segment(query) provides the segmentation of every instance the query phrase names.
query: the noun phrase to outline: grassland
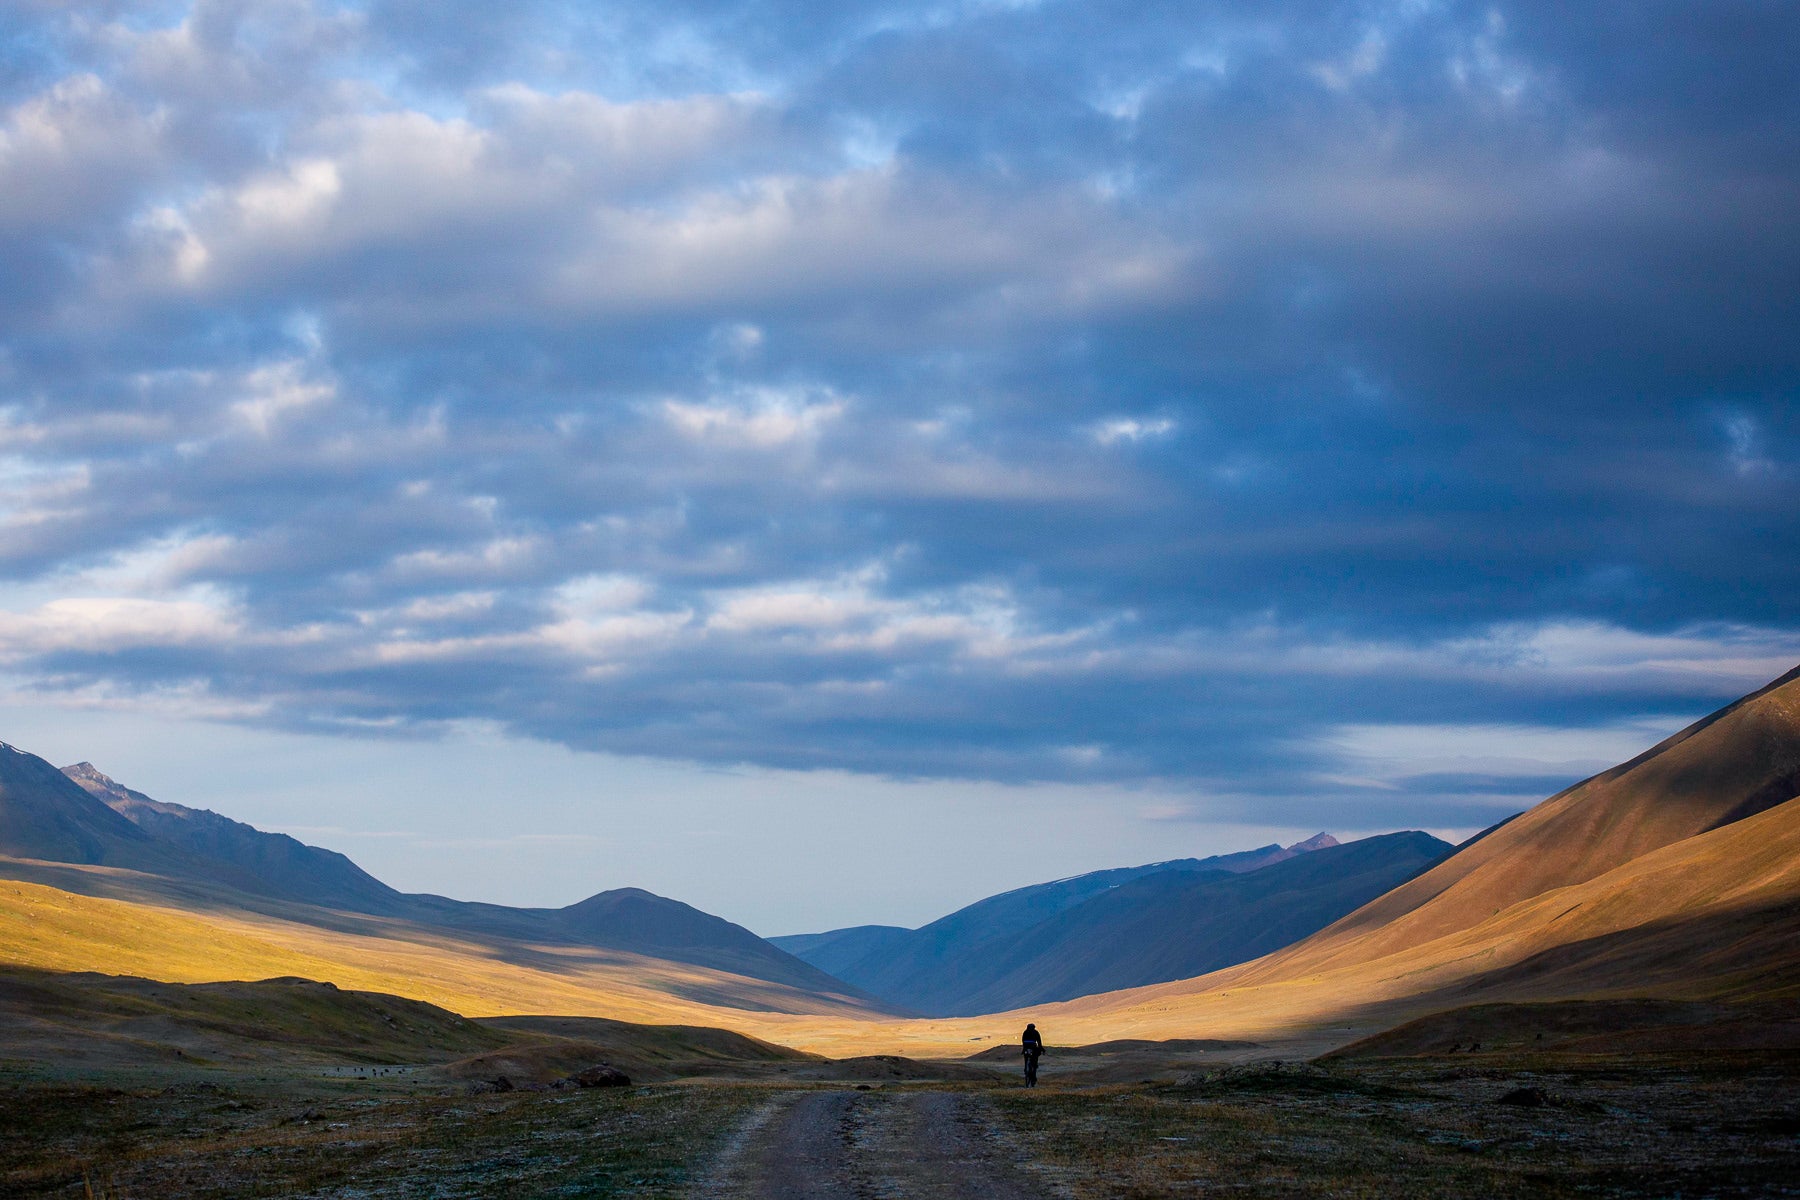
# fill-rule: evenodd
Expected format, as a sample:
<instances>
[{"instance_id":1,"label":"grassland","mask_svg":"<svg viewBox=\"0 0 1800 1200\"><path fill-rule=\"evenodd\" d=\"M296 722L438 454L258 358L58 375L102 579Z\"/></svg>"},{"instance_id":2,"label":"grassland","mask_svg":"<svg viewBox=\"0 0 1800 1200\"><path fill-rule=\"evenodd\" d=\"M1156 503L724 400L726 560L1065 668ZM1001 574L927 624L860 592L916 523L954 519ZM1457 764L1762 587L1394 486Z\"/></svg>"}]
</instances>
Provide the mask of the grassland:
<instances>
[{"instance_id":1,"label":"grassland","mask_svg":"<svg viewBox=\"0 0 1800 1200\"><path fill-rule=\"evenodd\" d=\"M1585 1060L1433 1060L1335 1066L1260 1065L1212 1073L1175 1086L999 1091L992 1099L1010 1134L1058 1188L1078 1200L1183 1196L1219 1191L1259 1196L1390 1198L1406 1196L1767 1196L1791 1194L1800 1186L1800 1107L1795 1090L1800 1058L1757 1056L1725 1062ZM1532 1088L1545 1099L1534 1107L1501 1101Z\"/></svg>"},{"instance_id":2,"label":"grassland","mask_svg":"<svg viewBox=\"0 0 1800 1200\"><path fill-rule=\"evenodd\" d=\"M1800 1171L1800 1056L1759 1054L1698 1060L1479 1055L1312 1065L1259 1063L1203 1072L1173 1083L1080 1085L1055 1080L1028 1092L1007 1080L881 1083L877 1093L955 1090L971 1098L983 1141L1027 1166L1045 1194L1080 1200L1142 1200L1206 1193L1301 1197L1498 1196L1769 1196L1793 1193ZM692 1082L596 1091L540 1090L477 1094L444 1080L185 1071L75 1079L44 1072L0 1080L0 1196L195 1196L706 1196L721 1156L775 1097L846 1083ZM1507 1103L1525 1090L1542 1103Z\"/></svg>"},{"instance_id":3,"label":"grassland","mask_svg":"<svg viewBox=\"0 0 1800 1200\"><path fill-rule=\"evenodd\" d=\"M683 1196L713 1152L761 1094L748 1087L677 1087L496 1094L422 1094L368 1080L302 1081L291 1078L204 1079L195 1077L155 1087L18 1081L0 1091L0 1195L13 1196L151 1196L218 1197L368 1195L391 1197L484 1196Z\"/></svg>"}]
</instances>

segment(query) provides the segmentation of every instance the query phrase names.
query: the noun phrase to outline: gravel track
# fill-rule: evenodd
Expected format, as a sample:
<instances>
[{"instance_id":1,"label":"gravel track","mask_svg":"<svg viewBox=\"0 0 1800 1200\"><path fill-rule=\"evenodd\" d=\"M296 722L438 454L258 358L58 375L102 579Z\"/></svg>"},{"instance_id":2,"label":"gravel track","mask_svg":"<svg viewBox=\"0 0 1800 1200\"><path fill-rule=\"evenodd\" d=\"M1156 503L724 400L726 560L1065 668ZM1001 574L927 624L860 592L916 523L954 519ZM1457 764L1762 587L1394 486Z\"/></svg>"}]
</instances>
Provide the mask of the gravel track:
<instances>
[{"instance_id":1,"label":"gravel track","mask_svg":"<svg viewBox=\"0 0 1800 1200\"><path fill-rule=\"evenodd\" d=\"M860 1200L963 1198L970 1200L1038 1200L1048 1194L998 1142L982 1101L963 1093L923 1091L864 1092L842 1091L804 1093L778 1099L752 1115L728 1144L701 1195L739 1200L802 1200L854 1197Z\"/></svg>"}]
</instances>

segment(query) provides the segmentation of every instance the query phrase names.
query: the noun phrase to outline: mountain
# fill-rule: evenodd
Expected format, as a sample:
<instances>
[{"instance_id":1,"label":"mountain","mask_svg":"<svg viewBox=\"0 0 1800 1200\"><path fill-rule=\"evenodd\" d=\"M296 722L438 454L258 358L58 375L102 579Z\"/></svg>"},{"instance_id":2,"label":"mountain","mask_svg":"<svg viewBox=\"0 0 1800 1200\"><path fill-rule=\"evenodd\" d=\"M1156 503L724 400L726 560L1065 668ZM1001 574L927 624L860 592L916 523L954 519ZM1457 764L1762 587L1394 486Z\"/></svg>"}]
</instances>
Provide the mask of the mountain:
<instances>
[{"instance_id":1,"label":"mountain","mask_svg":"<svg viewBox=\"0 0 1800 1200\"><path fill-rule=\"evenodd\" d=\"M156 800L116 782L86 761L61 769L70 780L150 837L211 859L226 862L249 874L256 881L253 889L266 894L365 913L398 913L405 907L405 897L366 872L341 853L307 845L287 835L269 833L212 812Z\"/></svg>"},{"instance_id":2,"label":"mountain","mask_svg":"<svg viewBox=\"0 0 1800 1200\"><path fill-rule=\"evenodd\" d=\"M931 969L935 962L968 946L1006 935L1016 935L1098 894L1143 876L1166 872L1213 870L1231 872L1248 871L1337 843L1331 835L1323 833L1285 848L1278 844L1202 859L1175 859L1132 867L1106 869L1012 890L976 902L915 930L881 925L859 926L813 934L785 935L767 940L842 979L902 980Z\"/></svg>"},{"instance_id":3,"label":"mountain","mask_svg":"<svg viewBox=\"0 0 1800 1200\"><path fill-rule=\"evenodd\" d=\"M1450 846L1422 834L1392 835L1349 850L1326 833L1285 848L1277 845L1205 859L1183 859L1094 872L989 897L916 930L871 926L771 939L809 962L885 1000L924 1013L943 1016L996 1010L1188 976L1257 956L1313 931L1436 861ZM1319 858L1315 868L1288 870Z\"/></svg>"},{"instance_id":4,"label":"mountain","mask_svg":"<svg viewBox=\"0 0 1800 1200\"><path fill-rule=\"evenodd\" d=\"M394 918L350 917L298 903L270 900L248 906L242 894L108 868L0 860L0 1005L20 972L93 973L192 984L298 977L355 990L405 996L473 1017L555 1014L754 1030L765 1036L781 1035L800 1017L862 1024L884 1013L851 995L803 989L708 967L573 943L530 943L449 930ZM16 1035L0 1012L0 1047Z\"/></svg>"},{"instance_id":5,"label":"mountain","mask_svg":"<svg viewBox=\"0 0 1800 1200\"><path fill-rule=\"evenodd\" d=\"M1043 921L1099 895L1143 877L1160 874L1211 871L1233 873L1249 872L1339 843L1330 834L1322 833L1287 847L1274 844L1256 849L1200 859L1177 859L1133 867L1102 870L1006 892L969 905L918 930L922 942L940 950L973 941L1023 933Z\"/></svg>"},{"instance_id":6,"label":"mountain","mask_svg":"<svg viewBox=\"0 0 1800 1200\"><path fill-rule=\"evenodd\" d=\"M1105 869L1013 890L980 900L918 929L879 925L856 926L819 933L771 937L768 941L841 979L865 978L884 986L913 977L966 947L1009 934L1017 934L1097 894L1134 879L1161 872L1215 869L1227 871L1251 870L1336 841L1325 833L1285 848L1277 844L1210 858L1169 860L1133 867Z\"/></svg>"},{"instance_id":7,"label":"mountain","mask_svg":"<svg viewBox=\"0 0 1800 1200\"><path fill-rule=\"evenodd\" d=\"M84 864L156 868L176 865L159 841L81 789L44 760L5 743L0 743L0 855Z\"/></svg>"},{"instance_id":8,"label":"mountain","mask_svg":"<svg viewBox=\"0 0 1800 1200\"><path fill-rule=\"evenodd\" d=\"M882 958L903 953L910 944L916 931L905 927L878 925L864 925L813 934L775 936L767 939L773 944L836 977L844 978L846 972L854 972L858 963L871 957Z\"/></svg>"},{"instance_id":9,"label":"mountain","mask_svg":"<svg viewBox=\"0 0 1800 1200\"><path fill-rule=\"evenodd\" d=\"M59 771L43 759L6 745L0 752L0 857L79 867L125 868L134 873L74 871L0 861L0 875L128 901L277 915L341 933L392 932L392 927L355 918L381 918L405 923L409 936L470 938L499 956L528 957L541 947L580 947L685 965L857 1006L871 1005L872 999L733 923L634 887L603 892L563 909L519 908L398 892L363 871L345 856L206 811L152 799L117 782L86 761ZM792 997L773 999L754 987L711 978L694 990L724 1004L738 991L755 1007L795 1007Z\"/></svg>"},{"instance_id":10,"label":"mountain","mask_svg":"<svg viewBox=\"0 0 1800 1200\"><path fill-rule=\"evenodd\" d=\"M191 852L181 845L158 837L94 797L42 758L0 742L0 856L133 870L252 891L261 887L253 872L229 861Z\"/></svg>"},{"instance_id":11,"label":"mountain","mask_svg":"<svg viewBox=\"0 0 1800 1200\"><path fill-rule=\"evenodd\" d=\"M949 985L933 996L912 996L910 1003L924 1011L963 1014L991 1012L1192 977L1253 959L1291 944L1440 861L1453 847L1423 832L1403 832L1335 845L1248 872L1185 871L1152 873L1099 894L1021 934L991 940L946 963L940 977Z\"/></svg>"}]
</instances>

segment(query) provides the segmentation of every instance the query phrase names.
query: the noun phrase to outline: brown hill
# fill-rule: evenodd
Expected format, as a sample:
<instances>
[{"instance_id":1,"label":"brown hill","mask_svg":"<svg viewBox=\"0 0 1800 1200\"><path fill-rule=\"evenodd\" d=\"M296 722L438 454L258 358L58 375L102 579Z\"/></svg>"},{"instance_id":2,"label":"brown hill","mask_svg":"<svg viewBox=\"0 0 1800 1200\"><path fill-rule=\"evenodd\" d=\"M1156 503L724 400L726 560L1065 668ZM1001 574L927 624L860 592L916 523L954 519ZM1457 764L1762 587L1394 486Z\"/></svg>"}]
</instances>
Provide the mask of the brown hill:
<instances>
[{"instance_id":1,"label":"brown hill","mask_svg":"<svg viewBox=\"0 0 1800 1200\"><path fill-rule=\"evenodd\" d=\"M637 1082L817 1064L817 1057L726 1030L693 1025L649 1025L597 1018L491 1018L475 1021L434 1005L396 995L350 990L300 978L185 984L89 973L62 974L9 966L0 970L0 1061L53 1061L62 1066L244 1066L309 1071L323 1067L352 1071L397 1064L409 1072L435 1066L432 1078L487 1079L504 1074L515 1083L549 1083L601 1062L622 1068Z\"/></svg>"},{"instance_id":2,"label":"brown hill","mask_svg":"<svg viewBox=\"0 0 1800 1200\"><path fill-rule=\"evenodd\" d=\"M1257 977L1277 978L1304 963L1309 970L1393 954L1472 926L1521 901L1593 879L1640 856L1775 807L1800 794L1800 671L1800 667L1754 693L1686 728L1632 760L1559 793L1415 879L1372 902L1299 945L1263 961Z\"/></svg>"},{"instance_id":3,"label":"brown hill","mask_svg":"<svg viewBox=\"0 0 1800 1200\"><path fill-rule=\"evenodd\" d=\"M646 1022L732 1027L761 1033L791 1014L863 1015L867 1010L853 997L828 995L711 968L592 946L534 944L416 924L402 919L335 913L302 904L262 900L252 907L243 894L119 869L0 859L0 972L22 967L61 973L101 972L185 983L237 981L289 976L334 983L340 988L403 995L471 1016L559 1013Z\"/></svg>"},{"instance_id":4,"label":"brown hill","mask_svg":"<svg viewBox=\"0 0 1800 1200\"><path fill-rule=\"evenodd\" d=\"M5 1058L110 1066L148 1064L279 1063L299 1066L333 1062L438 1062L503 1046L508 1036L433 1005L393 995L339 989L330 984L295 978L184 984L91 973L56 973L10 966L0 970L0 1044Z\"/></svg>"}]
</instances>

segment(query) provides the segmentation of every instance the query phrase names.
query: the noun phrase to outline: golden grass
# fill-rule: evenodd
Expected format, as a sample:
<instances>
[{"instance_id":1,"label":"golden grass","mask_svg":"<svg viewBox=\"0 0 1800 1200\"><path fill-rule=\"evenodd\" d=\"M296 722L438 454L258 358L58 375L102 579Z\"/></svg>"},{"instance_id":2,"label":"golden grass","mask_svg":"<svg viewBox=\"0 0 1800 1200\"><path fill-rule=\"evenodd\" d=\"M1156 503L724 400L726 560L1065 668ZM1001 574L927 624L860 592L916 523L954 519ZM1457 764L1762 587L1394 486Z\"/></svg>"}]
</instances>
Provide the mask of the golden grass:
<instances>
[{"instance_id":1,"label":"golden grass","mask_svg":"<svg viewBox=\"0 0 1800 1200\"><path fill-rule=\"evenodd\" d=\"M58 971L90 971L188 983L298 976L331 982L342 988L401 994L474 1017L547 1013L609 1017L632 1022L742 1026L744 1018L760 1015L735 1007L690 999L695 993L735 997L738 1003L827 1011L833 1004L790 988L707 969L625 953L561 946L527 948L536 966L504 961L487 944L393 922L390 937L348 933L252 912L195 913L149 903L86 896L31 882L0 881L0 962Z\"/></svg>"}]
</instances>

